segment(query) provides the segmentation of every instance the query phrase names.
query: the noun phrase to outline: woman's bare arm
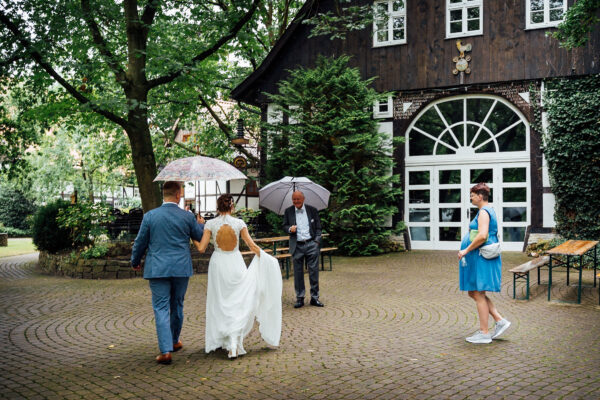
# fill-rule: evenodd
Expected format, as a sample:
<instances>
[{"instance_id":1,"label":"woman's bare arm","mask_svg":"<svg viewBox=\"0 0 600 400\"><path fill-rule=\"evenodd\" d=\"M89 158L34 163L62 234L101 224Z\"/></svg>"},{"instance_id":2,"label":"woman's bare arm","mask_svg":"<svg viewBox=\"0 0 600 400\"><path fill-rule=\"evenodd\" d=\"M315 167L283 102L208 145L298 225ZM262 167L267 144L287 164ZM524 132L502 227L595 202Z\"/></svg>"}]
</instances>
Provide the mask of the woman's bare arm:
<instances>
[{"instance_id":1,"label":"woman's bare arm","mask_svg":"<svg viewBox=\"0 0 600 400\"><path fill-rule=\"evenodd\" d=\"M200 253L204 253L206 250L210 241L211 235L211 231L205 228L204 231L202 238L200 242L193 240L194 243Z\"/></svg>"},{"instance_id":2,"label":"woman's bare arm","mask_svg":"<svg viewBox=\"0 0 600 400\"><path fill-rule=\"evenodd\" d=\"M254 242L250 236L247 228L245 227L244 227L241 232L241 236L244 241L251 251L253 251L256 255L260 257L260 247L254 243Z\"/></svg>"}]
</instances>

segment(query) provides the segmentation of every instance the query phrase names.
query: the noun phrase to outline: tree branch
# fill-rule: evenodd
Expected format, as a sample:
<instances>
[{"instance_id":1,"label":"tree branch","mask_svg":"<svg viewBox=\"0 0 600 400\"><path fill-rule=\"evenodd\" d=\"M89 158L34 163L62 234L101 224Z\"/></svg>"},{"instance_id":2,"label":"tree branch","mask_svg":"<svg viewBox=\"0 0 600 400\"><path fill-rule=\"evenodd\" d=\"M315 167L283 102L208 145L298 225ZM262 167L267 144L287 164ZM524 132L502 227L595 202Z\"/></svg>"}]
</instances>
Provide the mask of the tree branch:
<instances>
[{"instance_id":1,"label":"tree branch","mask_svg":"<svg viewBox=\"0 0 600 400\"><path fill-rule=\"evenodd\" d=\"M109 49L107 44L102 35L92 15L89 0L81 0L81 5L83 12L84 18L91 32L93 41L106 62L112 70L116 77L117 82L124 88L127 86L125 84L126 78L125 72L117 62L114 56Z\"/></svg>"},{"instance_id":2,"label":"tree branch","mask_svg":"<svg viewBox=\"0 0 600 400\"><path fill-rule=\"evenodd\" d=\"M143 12L141 19L142 23L147 27L151 26L154 20L159 3L159 1L157 0L149 0Z\"/></svg>"},{"instance_id":3,"label":"tree branch","mask_svg":"<svg viewBox=\"0 0 600 400\"><path fill-rule=\"evenodd\" d=\"M127 120L116 115L108 111L104 110L84 96L71 85L59 74L55 71L49 63L45 61L41 54L30 41L30 40L23 35L19 29L0 8L0 22L4 24L11 32L16 39L31 55L32 59L78 101L82 104L89 106L91 110L105 117L115 123L126 129L128 124Z\"/></svg>"},{"instance_id":4,"label":"tree branch","mask_svg":"<svg viewBox=\"0 0 600 400\"><path fill-rule=\"evenodd\" d=\"M228 125L223 122L220 118L214 111L202 96L200 94L199 99L201 103L208 111L213 118L217 123L221 131L225 134L230 142L233 138L233 134L230 129ZM244 148L243 146L239 145L234 145L235 148L242 153L255 162L258 162L258 159Z\"/></svg>"},{"instance_id":5,"label":"tree branch","mask_svg":"<svg viewBox=\"0 0 600 400\"><path fill-rule=\"evenodd\" d=\"M181 75L185 69L209 57L222 47L227 42L235 37L239 31L250 19L256 10L261 0L253 0L251 7L246 13L234 26L230 31L209 48L196 56L182 68L168 75L150 80L147 84L147 89L149 90L160 85L168 83Z\"/></svg>"}]
</instances>

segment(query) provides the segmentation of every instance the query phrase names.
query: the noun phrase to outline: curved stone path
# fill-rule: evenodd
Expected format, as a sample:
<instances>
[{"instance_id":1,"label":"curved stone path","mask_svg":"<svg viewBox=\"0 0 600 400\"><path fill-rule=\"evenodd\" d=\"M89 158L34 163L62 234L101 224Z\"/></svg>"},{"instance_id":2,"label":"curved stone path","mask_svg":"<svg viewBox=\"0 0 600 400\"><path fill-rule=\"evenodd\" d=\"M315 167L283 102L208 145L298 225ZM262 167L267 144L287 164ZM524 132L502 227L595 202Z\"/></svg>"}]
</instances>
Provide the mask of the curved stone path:
<instances>
[{"instance_id":1,"label":"curved stone path","mask_svg":"<svg viewBox=\"0 0 600 400\"><path fill-rule=\"evenodd\" d=\"M245 342L248 354L231 362L221 350L207 355L203 351L206 274L192 277L188 291L182 337L184 345L171 366L159 366L153 361L157 348L149 288L143 279L108 281L81 280L40 275L31 267L36 255L0 259L0 342L3 358L0 368L0 398L102 399L106 398L193 399L505 399L600 399L600 311L597 288L584 288L581 306L546 301L546 286L533 285L531 301L513 301L511 276L504 272L502 291L490 296L513 325L502 338L489 345L471 345L463 339L478 327L474 302L458 290L456 253L415 251L369 258L334 258L334 270L320 273L323 308L309 307L293 309L293 280L284 281L282 341L278 349L265 346L255 328ZM555 272L559 279L552 297L575 300L576 288L564 286L565 273ZM504 271L526 260L520 253L504 254ZM592 274L586 271L586 283L591 283Z\"/></svg>"}]
</instances>

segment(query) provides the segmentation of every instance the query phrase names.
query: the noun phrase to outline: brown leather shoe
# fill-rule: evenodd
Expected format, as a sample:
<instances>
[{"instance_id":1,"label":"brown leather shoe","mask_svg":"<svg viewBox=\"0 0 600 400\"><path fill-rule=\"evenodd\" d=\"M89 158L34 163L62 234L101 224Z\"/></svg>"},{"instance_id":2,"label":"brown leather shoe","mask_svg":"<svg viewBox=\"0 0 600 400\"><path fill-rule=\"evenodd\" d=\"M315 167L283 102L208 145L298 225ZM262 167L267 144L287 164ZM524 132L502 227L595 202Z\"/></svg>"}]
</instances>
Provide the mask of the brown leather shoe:
<instances>
[{"instance_id":1,"label":"brown leather shoe","mask_svg":"<svg viewBox=\"0 0 600 400\"><path fill-rule=\"evenodd\" d=\"M160 354L160 355L156 357L156 362L160 364L167 364L165 365L171 364L172 360L171 353L166 353L164 354Z\"/></svg>"},{"instance_id":2,"label":"brown leather shoe","mask_svg":"<svg viewBox=\"0 0 600 400\"><path fill-rule=\"evenodd\" d=\"M180 339L177 343L173 344L173 352L176 352L182 349L183 345L181 340Z\"/></svg>"}]
</instances>

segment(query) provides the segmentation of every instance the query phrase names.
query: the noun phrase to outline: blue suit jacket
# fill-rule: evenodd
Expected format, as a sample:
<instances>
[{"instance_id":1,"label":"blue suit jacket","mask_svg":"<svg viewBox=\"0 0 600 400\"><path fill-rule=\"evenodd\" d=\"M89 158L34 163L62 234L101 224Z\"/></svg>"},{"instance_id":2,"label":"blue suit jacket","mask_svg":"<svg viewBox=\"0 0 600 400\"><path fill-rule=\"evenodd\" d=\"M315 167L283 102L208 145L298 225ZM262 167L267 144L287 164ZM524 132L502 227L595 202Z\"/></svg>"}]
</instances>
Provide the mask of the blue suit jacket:
<instances>
[{"instance_id":1,"label":"blue suit jacket","mask_svg":"<svg viewBox=\"0 0 600 400\"><path fill-rule=\"evenodd\" d=\"M147 279L169 277L190 277L193 273L190 245L190 238L200 241L204 230L203 225L198 224L193 214L180 208L174 203L165 203L160 207L152 210L144 215L140 230L133 245L131 261L133 267L139 265L144 254L148 250L145 261L143 277Z\"/></svg>"}]
</instances>

